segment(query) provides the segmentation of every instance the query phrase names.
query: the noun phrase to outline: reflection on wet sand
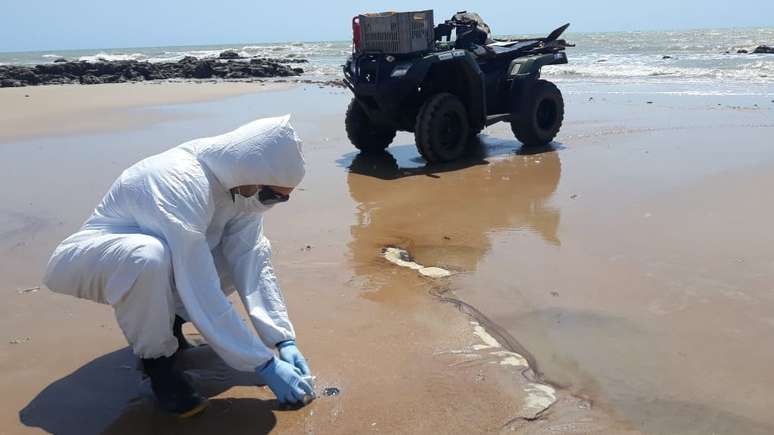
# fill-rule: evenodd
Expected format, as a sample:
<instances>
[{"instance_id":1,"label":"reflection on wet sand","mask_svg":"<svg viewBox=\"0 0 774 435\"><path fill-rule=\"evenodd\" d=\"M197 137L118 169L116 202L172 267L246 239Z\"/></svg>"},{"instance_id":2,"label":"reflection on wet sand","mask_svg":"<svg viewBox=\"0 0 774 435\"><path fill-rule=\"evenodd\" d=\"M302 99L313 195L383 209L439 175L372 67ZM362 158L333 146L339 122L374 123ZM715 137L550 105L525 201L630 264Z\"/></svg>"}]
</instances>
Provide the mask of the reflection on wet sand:
<instances>
[{"instance_id":1,"label":"reflection on wet sand","mask_svg":"<svg viewBox=\"0 0 774 435\"><path fill-rule=\"evenodd\" d=\"M478 152L465 161L448 166L417 167L395 158L401 153L359 154L352 160L347 180L350 194L357 204L357 223L351 227L352 240L350 247L356 273L366 275L378 271L368 267L384 246L396 246L406 249L422 264L442 267L451 271L464 272L473 271L491 246L490 233L497 231L526 231L537 234L549 244L560 245L558 230L561 212L548 203L561 178L561 161L554 148L527 155L513 155L488 163L481 155L482 145Z\"/></svg>"}]
</instances>

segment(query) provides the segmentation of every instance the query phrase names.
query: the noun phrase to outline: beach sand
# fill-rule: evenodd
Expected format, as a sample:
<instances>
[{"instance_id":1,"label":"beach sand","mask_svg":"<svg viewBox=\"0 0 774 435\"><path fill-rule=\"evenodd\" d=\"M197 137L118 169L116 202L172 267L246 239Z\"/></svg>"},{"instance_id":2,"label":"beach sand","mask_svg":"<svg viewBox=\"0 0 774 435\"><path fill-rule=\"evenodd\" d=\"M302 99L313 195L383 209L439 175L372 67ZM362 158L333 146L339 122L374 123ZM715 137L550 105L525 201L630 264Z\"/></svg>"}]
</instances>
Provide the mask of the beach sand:
<instances>
[{"instance_id":1,"label":"beach sand","mask_svg":"<svg viewBox=\"0 0 774 435\"><path fill-rule=\"evenodd\" d=\"M469 433L492 432L553 433L770 433L774 425L767 407L774 380L770 372L774 351L768 344L774 323L774 299L771 295L771 205L764 200L774 164L772 106L751 97L701 97L599 94L577 85L566 85L567 121L555 147L527 152L519 147L505 124L491 127L467 160L426 169L409 134L399 134L388 155L365 156L355 153L343 130L343 112L350 95L341 90L297 87L276 92L233 91L216 99L219 85L200 85L208 97L183 100L151 92L130 105L136 121L123 124L125 88L113 85L30 89L42 103L67 92L75 102L57 115L28 111L24 125L0 121L0 172L4 174L0 215L0 290L5 302L0 307L0 428L3 433L145 433L149 432L306 433ZM290 112L303 140L310 173L292 200L267 214L267 233L275 248L274 261L303 350L316 374L318 390L336 386L341 394L322 397L300 411L277 410L267 389L254 387L252 376L230 372L205 346L187 353L184 363L202 390L212 396L212 407L200 416L180 423L156 410L109 308L37 289L48 254L60 240L78 228L116 176L133 162L191 138L224 132L254 118ZM454 274L435 280L387 261L381 253L389 245L407 250L420 265L443 267ZM105 105L80 107L79 91L101 94ZM87 118L89 122L62 135L61 119ZM19 95L0 89L0 108ZM138 85L161 90L180 85Z\"/></svg>"},{"instance_id":2,"label":"beach sand","mask_svg":"<svg viewBox=\"0 0 774 435\"><path fill-rule=\"evenodd\" d=\"M132 110L141 107L199 102L260 91L288 89L289 85L281 83L243 82L219 82L216 87L210 82L148 82L117 84L98 86L50 86L7 88L0 95L0 107L4 108L0 120L0 142L52 135L67 135L85 132L110 132L118 129L137 128L156 122L161 122L186 115L182 113L169 113Z\"/></svg>"}]
</instances>

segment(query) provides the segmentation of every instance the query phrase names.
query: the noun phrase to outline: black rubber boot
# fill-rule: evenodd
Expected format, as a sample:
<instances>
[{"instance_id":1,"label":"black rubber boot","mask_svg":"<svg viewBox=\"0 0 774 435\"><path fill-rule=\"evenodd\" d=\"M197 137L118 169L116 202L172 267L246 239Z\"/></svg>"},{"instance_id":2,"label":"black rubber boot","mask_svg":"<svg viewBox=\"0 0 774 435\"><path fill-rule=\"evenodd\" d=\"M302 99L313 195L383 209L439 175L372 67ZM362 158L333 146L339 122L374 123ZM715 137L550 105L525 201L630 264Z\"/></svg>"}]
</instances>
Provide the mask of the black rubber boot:
<instances>
[{"instance_id":1,"label":"black rubber boot","mask_svg":"<svg viewBox=\"0 0 774 435\"><path fill-rule=\"evenodd\" d=\"M195 347L188 342L184 335L182 331L182 327L186 320L176 314L173 327L173 334L177 340L179 346L178 350L184 350L189 349Z\"/></svg>"},{"instance_id":2,"label":"black rubber boot","mask_svg":"<svg viewBox=\"0 0 774 435\"><path fill-rule=\"evenodd\" d=\"M188 381L183 373L174 368L174 356L151 359L142 359L143 370L150 377L152 390L162 409L181 418L186 418L197 414L205 409L208 404L207 399L198 394Z\"/></svg>"}]
</instances>

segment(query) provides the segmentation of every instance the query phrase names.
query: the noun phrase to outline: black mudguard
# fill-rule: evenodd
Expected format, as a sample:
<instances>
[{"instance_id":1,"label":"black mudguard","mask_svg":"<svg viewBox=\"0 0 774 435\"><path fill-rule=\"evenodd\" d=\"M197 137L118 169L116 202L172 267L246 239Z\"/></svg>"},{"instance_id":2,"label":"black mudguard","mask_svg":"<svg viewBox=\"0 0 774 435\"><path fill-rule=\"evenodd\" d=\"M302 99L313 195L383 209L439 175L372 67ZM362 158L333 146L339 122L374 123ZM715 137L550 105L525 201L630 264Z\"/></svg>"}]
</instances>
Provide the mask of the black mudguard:
<instances>
[{"instance_id":1,"label":"black mudguard","mask_svg":"<svg viewBox=\"0 0 774 435\"><path fill-rule=\"evenodd\" d=\"M509 100L507 105L509 114L519 114L521 105L530 85L540 78L541 69L546 65L568 64L566 53L562 52L557 53L545 54L520 58L513 60L507 73L511 82Z\"/></svg>"},{"instance_id":2,"label":"black mudguard","mask_svg":"<svg viewBox=\"0 0 774 435\"><path fill-rule=\"evenodd\" d=\"M515 79L524 78L530 78L536 75L539 77L540 72L543 67L548 65L567 64L568 60L565 52L561 51L559 52L525 57L514 59L511 63L507 73L510 77Z\"/></svg>"}]
</instances>

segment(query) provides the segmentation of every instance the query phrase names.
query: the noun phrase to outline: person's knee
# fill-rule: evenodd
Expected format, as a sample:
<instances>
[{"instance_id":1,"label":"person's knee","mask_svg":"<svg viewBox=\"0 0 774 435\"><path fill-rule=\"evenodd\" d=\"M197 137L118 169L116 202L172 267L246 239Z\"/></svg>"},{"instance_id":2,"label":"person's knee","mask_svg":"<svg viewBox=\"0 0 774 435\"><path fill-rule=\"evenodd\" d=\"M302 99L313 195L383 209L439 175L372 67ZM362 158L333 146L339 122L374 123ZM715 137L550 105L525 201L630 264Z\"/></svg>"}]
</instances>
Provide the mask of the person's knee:
<instances>
[{"instance_id":1,"label":"person's knee","mask_svg":"<svg viewBox=\"0 0 774 435\"><path fill-rule=\"evenodd\" d=\"M174 312L174 303L171 299L172 289L172 271L171 256L168 248L164 242L151 236L137 235L130 241L133 245L130 257L126 260L135 265L137 274L130 288L122 298L115 304L117 318L128 336L131 335L122 322L128 325L140 318L145 327L159 322L168 322L170 327Z\"/></svg>"},{"instance_id":2,"label":"person's knee","mask_svg":"<svg viewBox=\"0 0 774 435\"><path fill-rule=\"evenodd\" d=\"M134 256L141 261L144 266L145 271L154 272L167 272L171 267L171 257L168 246L163 241L151 236L147 236L142 239L140 246L134 251Z\"/></svg>"}]
</instances>

